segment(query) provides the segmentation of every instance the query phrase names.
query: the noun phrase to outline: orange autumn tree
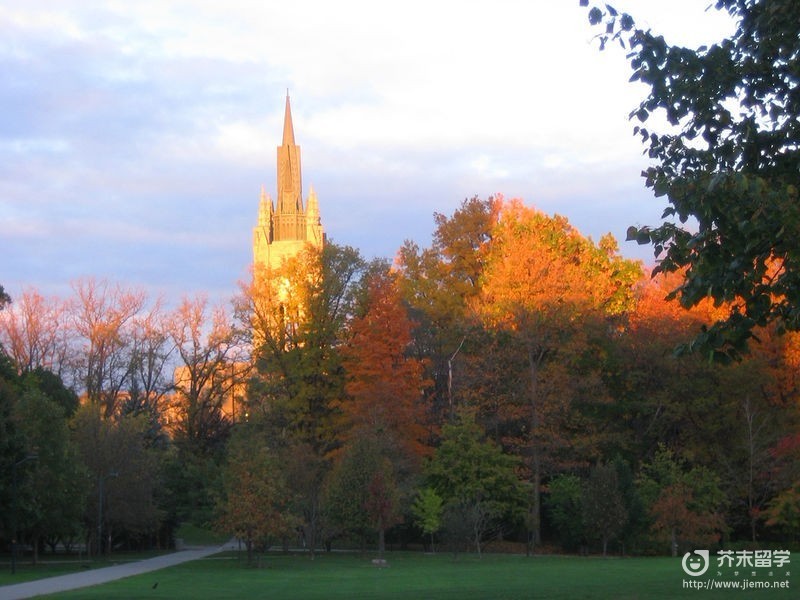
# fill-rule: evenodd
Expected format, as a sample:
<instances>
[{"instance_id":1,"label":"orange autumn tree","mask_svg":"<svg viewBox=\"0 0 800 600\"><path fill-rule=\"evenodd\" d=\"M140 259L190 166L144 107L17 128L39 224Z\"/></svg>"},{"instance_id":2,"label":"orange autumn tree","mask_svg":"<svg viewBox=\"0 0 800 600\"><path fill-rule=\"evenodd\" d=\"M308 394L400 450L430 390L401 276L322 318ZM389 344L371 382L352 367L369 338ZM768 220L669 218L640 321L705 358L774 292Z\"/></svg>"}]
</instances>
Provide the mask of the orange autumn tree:
<instances>
[{"instance_id":1,"label":"orange autumn tree","mask_svg":"<svg viewBox=\"0 0 800 600\"><path fill-rule=\"evenodd\" d=\"M365 430L391 437L406 456L419 458L431 453L426 443L429 437L426 409L422 401L422 390L425 385L423 362L409 354L412 338L412 323L401 301L397 283L389 272L373 275L368 284L365 312L352 321L350 339L341 352L346 375L345 390L348 398L341 404L351 439Z\"/></svg>"},{"instance_id":2,"label":"orange autumn tree","mask_svg":"<svg viewBox=\"0 0 800 600\"><path fill-rule=\"evenodd\" d=\"M532 489L529 511L529 549L540 542L541 501L542 480L548 470L552 471L577 444L588 450L596 445L592 429L581 415L580 408L608 400L600 376L593 338L602 337L610 324L631 306L634 283L641 278L640 264L619 258L615 240L610 235L603 237L598 245L584 237L561 216L550 217L516 200L501 203L499 219L492 233L492 245L486 257L479 294L472 306L486 328L504 335L506 378L517 382L518 391L500 406L507 421L505 445L524 456ZM508 348L516 349L516 359L508 356Z\"/></svg>"},{"instance_id":3,"label":"orange autumn tree","mask_svg":"<svg viewBox=\"0 0 800 600\"><path fill-rule=\"evenodd\" d=\"M618 342L619 354L615 410L620 452L632 461L647 460L660 442L692 466L704 465L718 472L730 502L726 515L727 524L742 535L746 530L753 541L757 539L764 509L780 483L772 450L783 435L794 430L798 421L796 351L797 333L779 334L775 325L754 330L760 342L751 344L749 352L730 364L709 361L707 354L679 352L676 357L675 349L730 312L730 306L705 300L687 310L667 296L682 283L682 274L657 275L638 286L636 307L628 314L626 333ZM673 503L686 496L674 495L669 498ZM671 506L665 499L661 506Z\"/></svg>"},{"instance_id":4,"label":"orange autumn tree","mask_svg":"<svg viewBox=\"0 0 800 600\"><path fill-rule=\"evenodd\" d=\"M700 456L707 442L691 424L705 419L719 384L719 369L712 366L701 356L690 354L679 358L674 355L676 347L694 336L697 331L712 318L713 304L706 302L689 310L666 298L679 282L678 275L660 276L642 279L635 288L635 301L624 322L624 335L619 336L614 345L617 353L613 395L616 399L611 427L618 430L617 451L633 464L652 453L660 442Z\"/></svg>"},{"instance_id":5,"label":"orange autumn tree","mask_svg":"<svg viewBox=\"0 0 800 600\"><path fill-rule=\"evenodd\" d=\"M434 212L435 229L430 248L420 248L416 243L407 240L398 252L395 264L399 274L398 284L415 322L414 343L417 352L426 358L426 378L430 380L426 394L438 425L454 417L456 405L464 400L464 391L474 389L470 366L466 360L470 346L482 344L477 338L469 304L478 293L483 266L492 241L492 235L502 202L501 195L483 200L476 196L465 200L450 216Z\"/></svg>"}]
</instances>

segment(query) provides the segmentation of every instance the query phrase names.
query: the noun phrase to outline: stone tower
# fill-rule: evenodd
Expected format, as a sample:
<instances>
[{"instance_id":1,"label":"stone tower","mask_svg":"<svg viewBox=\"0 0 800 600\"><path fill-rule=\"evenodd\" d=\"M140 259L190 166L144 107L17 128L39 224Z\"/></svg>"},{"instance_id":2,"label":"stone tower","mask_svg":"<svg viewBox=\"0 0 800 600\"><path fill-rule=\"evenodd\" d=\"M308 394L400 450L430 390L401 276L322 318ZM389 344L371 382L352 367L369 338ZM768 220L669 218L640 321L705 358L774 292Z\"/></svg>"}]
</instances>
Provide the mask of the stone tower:
<instances>
[{"instance_id":1,"label":"stone tower","mask_svg":"<svg viewBox=\"0 0 800 600\"><path fill-rule=\"evenodd\" d=\"M275 205L263 186L261 190L257 224L253 232L253 253L254 269L276 269L286 260L298 254L307 243L322 248L325 238L321 222L317 198L312 187L303 208L300 148L295 142L289 97L287 92L286 100L282 143L277 149L277 201Z\"/></svg>"}]
</instances>

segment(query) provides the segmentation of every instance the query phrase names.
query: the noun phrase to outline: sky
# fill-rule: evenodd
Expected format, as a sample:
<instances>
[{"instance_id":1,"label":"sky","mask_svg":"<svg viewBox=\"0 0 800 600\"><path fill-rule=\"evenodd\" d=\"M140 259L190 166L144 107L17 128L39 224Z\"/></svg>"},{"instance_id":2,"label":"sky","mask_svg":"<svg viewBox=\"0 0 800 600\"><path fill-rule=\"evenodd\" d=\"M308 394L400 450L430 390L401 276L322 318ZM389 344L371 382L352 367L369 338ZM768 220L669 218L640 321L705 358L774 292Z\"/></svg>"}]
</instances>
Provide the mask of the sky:
<instances>
[{"instance_id":1,"label":"sky","mask_svg":"<svg viewBox=\"0 0 800 600\"><path fill-rule=\"evenodd\" d=\"M176 1L4 0L0 7L0 283L12 297L32 288L46 295L69 295L71 282L84 277L104 278L174 300L201 292L216 300L231 297L248 274L261 185L276 196L276 148L281 142L285 97L290 93L296 143L301 147L304 197L313 185L329 240L358 248L364 256L392 259L406 239L430 246L434 212L450 215L466 197L501 195L565 217L580 231L596 241L608 231L619 240L622 255L652 263L652 249L624 241L627 226L657 223L665 204L645 189L639 172L648 165L627 116L644 96L644 88L632 82L624 51L616 48L601 52L579 0L405 0L401 2L276 0ZM734 29L727 16L706 8L711 0L631 0L614 3L672 43L694 46L716 42Z\"/></svg>"}]
</instances>

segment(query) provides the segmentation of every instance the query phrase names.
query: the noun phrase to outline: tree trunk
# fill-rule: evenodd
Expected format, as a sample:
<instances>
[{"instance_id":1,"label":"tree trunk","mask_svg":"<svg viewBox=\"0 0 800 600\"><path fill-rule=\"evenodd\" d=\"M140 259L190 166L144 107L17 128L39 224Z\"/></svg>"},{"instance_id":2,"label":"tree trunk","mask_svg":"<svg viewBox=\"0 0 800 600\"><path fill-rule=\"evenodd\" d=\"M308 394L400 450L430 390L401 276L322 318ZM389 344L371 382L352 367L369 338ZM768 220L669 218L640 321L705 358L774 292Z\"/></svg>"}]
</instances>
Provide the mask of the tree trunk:
<instances>
[{"instance_id":1,"label":"tree trunk","mask_svg":"<svg viewBox=\"0 0 800 600\"><path fill-rule=\"evenodd\" d=\"M316 543L317 537L316 522L316 518L312 515L309 521L309 536L308 545L309 547L311 560L314 560L316 556Z\"/></svg>"},{"instance_id":2,"label":"tree trunk","mask_svg":"<svg viewBox=\"0 0 800 600\"><path fill-rule=\"evenodd\" d=\"M378 532L379 534L379 558L383 559L385 551L385 529L382 527L380 527Z\"/></svg>"},{"instance_id":3,"label":"tree trunk","mask_svg":"<svg viewBox=\"0 0 800 600\"><path fill-rule=\"evenodd\" d=\"M747 492L748 516L750 520L751 538L752 543L757 541L757 519L755 516L755 508L756 504L755 495L755 488L756 466L755 462L756 448L754 425L755 414L752 410L749 397L744 400L744 410L747 427L748 472L748 485Z\"/></svg>"},{"instance_id":4,"label":"tree trunk","mask_svg":"<svg viewBox=\"0 0 800 600\"><path fill-rule=\"evenodd\" d=\"M538 368L543 356L543 352L536 353L532 345L528 349L530 387L529 391L530 417L530 445L532 494L530 512L530 530L527 551L529 556L541 542L541 457L536 436L539 428L538 393Z\"/></svg>"}]
</instances>

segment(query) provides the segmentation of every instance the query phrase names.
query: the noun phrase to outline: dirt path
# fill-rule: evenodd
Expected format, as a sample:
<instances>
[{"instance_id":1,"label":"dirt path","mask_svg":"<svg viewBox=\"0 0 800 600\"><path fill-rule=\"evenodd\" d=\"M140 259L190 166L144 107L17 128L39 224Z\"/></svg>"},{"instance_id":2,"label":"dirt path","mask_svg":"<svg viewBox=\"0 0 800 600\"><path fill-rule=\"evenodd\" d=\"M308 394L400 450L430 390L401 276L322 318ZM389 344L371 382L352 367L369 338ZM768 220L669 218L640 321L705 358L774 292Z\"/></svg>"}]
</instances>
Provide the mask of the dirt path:
<instances>
[{"instance_id":1,"label":"dirt path","mask_svg":"<svg viewBox=\"0 0 800 600\"><path fill-rule=\"evenodd\" d=\"M231 549L231 541L222 546L208 547L186 550L150 559L109 567L41 579L12 585L0 586L0 600L14 600L28 598L102 584L110 581L161 569L186 562L203 558L226 550Z\"/></svg>"}]
</instances>

